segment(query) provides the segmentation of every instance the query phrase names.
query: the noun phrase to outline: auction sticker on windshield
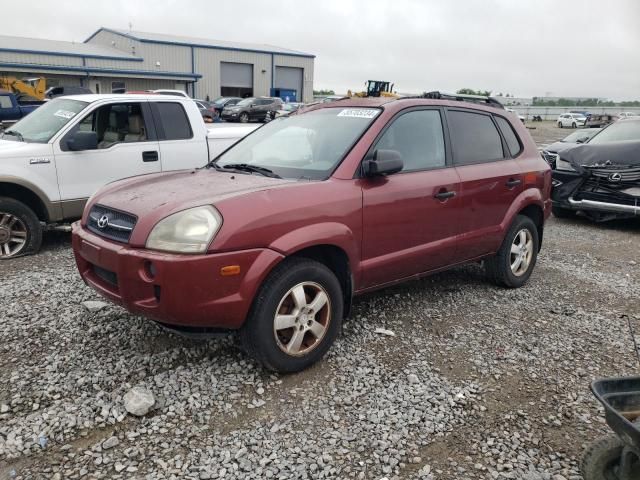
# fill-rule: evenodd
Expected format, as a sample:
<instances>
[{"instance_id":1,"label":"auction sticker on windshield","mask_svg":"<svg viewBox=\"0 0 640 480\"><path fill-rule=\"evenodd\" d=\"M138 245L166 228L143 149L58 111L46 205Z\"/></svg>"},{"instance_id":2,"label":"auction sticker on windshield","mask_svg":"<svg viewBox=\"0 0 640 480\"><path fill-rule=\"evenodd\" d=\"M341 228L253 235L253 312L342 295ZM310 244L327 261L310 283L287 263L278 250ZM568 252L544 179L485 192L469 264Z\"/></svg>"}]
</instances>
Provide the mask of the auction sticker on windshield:
<instances>
[{"instance_id":1,"label":"auction sticker on windshield","mask_svg":"<svg viewBox=\"0 0 640 480\"><path fill-rule=\"evenodd\" d=\"M336 116L341 117L364 118L370 119L375 117L380 111L376 109L344 109Z\"/></svg>"},{"instance_id":2,"label":"auction sticker on windshield","mask_svg":"<svg viewBox=\"0 0 640 480\"><path fill-rule=\"evenodd\" d=\"M76 113L64 110L59 110L54 113L55 116L60 117L66 119L70 119L74 117Z\"/></svg>"}]
</instances>

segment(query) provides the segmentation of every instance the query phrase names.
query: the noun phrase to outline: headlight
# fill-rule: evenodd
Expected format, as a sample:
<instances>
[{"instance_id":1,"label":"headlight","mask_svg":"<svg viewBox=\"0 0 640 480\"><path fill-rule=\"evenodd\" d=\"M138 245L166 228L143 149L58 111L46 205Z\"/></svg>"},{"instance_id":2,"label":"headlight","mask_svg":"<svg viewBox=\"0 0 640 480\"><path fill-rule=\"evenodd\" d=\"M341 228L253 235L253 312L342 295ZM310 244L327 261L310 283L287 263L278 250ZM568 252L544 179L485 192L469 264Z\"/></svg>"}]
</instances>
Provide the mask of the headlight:
<instances>
[{"instance_id":1,"label":"headlight","mask_svg":"<svg viewBox=\"0 0 640 480\"><path fill-rule=\"evenodd\" d=\"M567 170L571 171L574 170L570 163L564 160L562 160L559 156L556 160L556 170Z\"/></svg>"},{"instance_id":2,"label":"headlight","mask_svg":"<svg viewBox=\"0 0 640 480\"><path fill-rule=\"evenodd\" d=\"M156 224L149 235L146 244L146 248L178 253L204 253L222 224L222 218L216 209L210 206L203 206L182 211L165 218Z\"/></svg>"}]
</instances>

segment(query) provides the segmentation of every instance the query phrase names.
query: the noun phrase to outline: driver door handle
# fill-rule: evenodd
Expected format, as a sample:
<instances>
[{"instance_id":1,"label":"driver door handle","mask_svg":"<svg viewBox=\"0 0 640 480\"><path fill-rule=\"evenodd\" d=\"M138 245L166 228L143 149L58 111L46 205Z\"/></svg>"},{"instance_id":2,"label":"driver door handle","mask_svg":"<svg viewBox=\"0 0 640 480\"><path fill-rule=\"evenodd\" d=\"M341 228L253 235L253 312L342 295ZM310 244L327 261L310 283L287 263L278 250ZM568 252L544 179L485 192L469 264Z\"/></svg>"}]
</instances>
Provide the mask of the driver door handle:
<instances>
[{"instance_id":1,"label":"driver door handle","mask_svg":"<svg viewBox=\"0 0 640 480\"><path fill-rule=\"evenodd\" d=\"M439 192L434 195L434 198L443 201L447 199L455 197L456 193L455 191L448 191L445 189L441 189Z\"/></svg>"},{"instance_id":2,"label":"driver door handle","mask_svg":"<svg viewBox=\"0 0 640 480\"><path fill-rule=\"evenodd\" d=\"M153 162L158 161L158 152L156 151L144 151L146 152L142 152L142 156L143 162Z\"/></svg>"},{"instance_id":3,"label":"driver door handle","mask_svg":"<svg viewBox=\"0 0 640 480\"><path fill-rule=\"evenodd\" d=\"M518 185L522 183L523 182L519 179L511 178L504 184L509 188L513 188Z\"/></svg>"}]
</instances>

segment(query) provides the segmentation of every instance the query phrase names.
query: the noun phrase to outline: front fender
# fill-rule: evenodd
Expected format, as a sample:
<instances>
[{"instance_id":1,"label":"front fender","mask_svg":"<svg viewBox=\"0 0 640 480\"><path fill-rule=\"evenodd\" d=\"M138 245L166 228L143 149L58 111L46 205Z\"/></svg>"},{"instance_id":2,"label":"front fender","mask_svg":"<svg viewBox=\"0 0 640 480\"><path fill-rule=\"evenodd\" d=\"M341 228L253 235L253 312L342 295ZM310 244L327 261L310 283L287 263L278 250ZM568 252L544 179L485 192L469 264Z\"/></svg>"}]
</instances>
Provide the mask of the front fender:
<instances>
[{"instance_id":1,"label":"front fender","mask_svg":"<svg viewBox=\"0 0 640 480\"><path fill-rule=\"evenodd\" d=\"M354 277L359 277L360 241L351 229L347 226L343 224L335 222L323 222L302 227L291 231L274 240L268 247L286 256L288 256L306 248L322 245L328 245L335 246L343 250L346 254L352 267Z\"/></svg>"}]
</instances>

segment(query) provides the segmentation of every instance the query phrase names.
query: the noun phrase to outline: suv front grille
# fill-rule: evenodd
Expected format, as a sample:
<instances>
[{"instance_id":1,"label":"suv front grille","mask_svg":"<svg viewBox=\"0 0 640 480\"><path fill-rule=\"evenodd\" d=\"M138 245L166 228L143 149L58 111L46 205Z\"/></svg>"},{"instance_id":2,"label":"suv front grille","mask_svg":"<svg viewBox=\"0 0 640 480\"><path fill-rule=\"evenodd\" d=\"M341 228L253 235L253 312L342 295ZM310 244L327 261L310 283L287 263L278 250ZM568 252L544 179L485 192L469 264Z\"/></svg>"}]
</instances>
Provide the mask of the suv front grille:
<instances>
[{"instance_id":1,"label":"suv front grille","mask_svg":"<svg viewBox=\"0 0 640 480\"><path fill-rule=\"evenodd\" d=\"M592 175L595 177L607 179L608 182L613 183L619 183L636 182L640 181L640 168L633 168L618 169L614 167L603 168L599 168L590 168ZM615 181L612 181L611 175L616 175Z\"/></svg>"},{"instance_id":2,"label":"suv front grille","mask_svg":"<svg viewBox=\"0 0 640 480\"><path fill-rule=\"evenodd\" d=\"M127 243L138 219L133 215L106 207L99 205L94 205L89 214L87 221L87 228L94 233L103 237L120 242Z\"/></svg>"}]
</instances>

